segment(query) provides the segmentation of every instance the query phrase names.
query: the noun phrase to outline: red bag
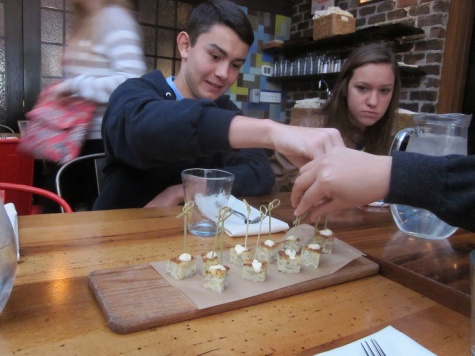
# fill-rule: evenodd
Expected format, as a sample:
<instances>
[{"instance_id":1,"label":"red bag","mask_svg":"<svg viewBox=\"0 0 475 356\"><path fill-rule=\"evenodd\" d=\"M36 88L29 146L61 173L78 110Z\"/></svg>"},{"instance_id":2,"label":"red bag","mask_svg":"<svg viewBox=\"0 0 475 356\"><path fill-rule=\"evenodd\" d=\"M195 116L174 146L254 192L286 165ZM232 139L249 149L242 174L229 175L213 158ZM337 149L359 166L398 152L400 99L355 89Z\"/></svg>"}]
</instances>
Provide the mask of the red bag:
<instances>
[{"instance_id":1,"label":"red bag","mask_svg":"<svg viewBox=\"0 0 475 356\"><path fill-rule=\"evenodd\" d=\"M25 153L34 155L37 159L43 159L61 164L62 165L78 157L79 154L86 138L88 128L92 120L97 104L91 101L78 97L71 96L58 98L51 95L51 89L54 84L45 89L40 95L37 102L32 110L25 115L30 121L27 132L26 137L22 137L18 149Z\"/></svg>"}]
</instances>

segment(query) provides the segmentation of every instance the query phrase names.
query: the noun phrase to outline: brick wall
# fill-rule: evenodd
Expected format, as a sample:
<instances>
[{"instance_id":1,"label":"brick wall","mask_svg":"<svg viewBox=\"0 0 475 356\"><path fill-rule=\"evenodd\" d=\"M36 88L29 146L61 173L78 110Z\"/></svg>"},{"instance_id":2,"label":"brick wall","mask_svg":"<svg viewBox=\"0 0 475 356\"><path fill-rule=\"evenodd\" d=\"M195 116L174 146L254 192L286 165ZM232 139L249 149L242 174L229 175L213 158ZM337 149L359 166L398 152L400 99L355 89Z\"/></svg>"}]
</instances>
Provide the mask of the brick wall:
<instances>
[{"instance_id":1,"label":"brick wall","mask_svg":"<svg viewBox=\"0 0 475 356\"><path fill-rule=\"evenodd\" d=\"M427 73L422 78L403 79L403 86L400 107L419 112L435 112L438 99L438 90L440 79L450 0L385 0L360 6L358 0L335 0L335 5L352 13L356 20L356 30L380 24L395 23L402 23L422 28L426 36L415 41L414 46L410 51L398 55L398 60L408 64L415 64ZM310 11L311 7L311 0L293 0L293 12L290 32L291 39L302 37L312 37L313 31ZM286 114L297 100L312 97L319 96L318 82L316 80L307 82L285 84L283 89L286 93Z\"/></svg>"}]
</instances>

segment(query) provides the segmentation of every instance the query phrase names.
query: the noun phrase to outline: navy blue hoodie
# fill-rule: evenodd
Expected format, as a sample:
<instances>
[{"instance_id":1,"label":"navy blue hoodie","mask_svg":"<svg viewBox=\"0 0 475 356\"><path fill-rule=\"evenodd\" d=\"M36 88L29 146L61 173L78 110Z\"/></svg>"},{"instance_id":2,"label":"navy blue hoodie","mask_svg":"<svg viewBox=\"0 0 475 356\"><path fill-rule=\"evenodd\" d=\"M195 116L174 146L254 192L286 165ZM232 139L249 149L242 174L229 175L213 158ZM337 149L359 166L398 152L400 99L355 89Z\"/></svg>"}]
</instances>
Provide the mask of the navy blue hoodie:
<instances>
[{"instance_id":1,"label":"navy blue hoodie","mask_svg":"<svg viewBox=\"0 0 475 356\"><path fill-rule=\"evenodd\" d=\"M184 99L177 101L173 91L160 71L153 71L140 78L129 79L123 83L112 93L102 124L102 134L107 160L107 164L104 170L105 180L101 193L94 205L94 210L142 207L169 186L181 183L181 171L190 168L218 168L233 173L235 177L232 194L239 197L266 194L271 192L275 179L266 151L262 149L231 149L228 138L229 128L234 116L243 114L225 94L215 101L207 100Z\"/></svg>"}]
</instances>

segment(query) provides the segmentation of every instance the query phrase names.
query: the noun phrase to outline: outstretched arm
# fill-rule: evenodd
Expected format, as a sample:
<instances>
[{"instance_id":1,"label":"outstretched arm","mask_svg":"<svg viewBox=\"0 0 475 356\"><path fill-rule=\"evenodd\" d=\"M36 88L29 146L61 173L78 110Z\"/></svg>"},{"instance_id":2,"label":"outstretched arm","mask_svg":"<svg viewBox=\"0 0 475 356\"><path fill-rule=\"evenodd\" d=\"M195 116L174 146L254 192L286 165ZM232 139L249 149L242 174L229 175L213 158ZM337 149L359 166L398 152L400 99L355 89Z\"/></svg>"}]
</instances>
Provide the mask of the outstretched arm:
<instances>
[{"instance_id":1,"label":"outstretched arm","mask_svg":"<svg viewBox=\"0 0 475 356\"><path fill-rule=\"evenodd\" d=\"M253 147L273 149L285 156L296 166L300 166L319 156L335 147L344 147L343 141L338 131L333 129L317 129L292 126L277 123L271 120L259 120L237 115L232 120L229 129L229 143L232 148L239 149L249 148ZM146 207L151 207L175 205L182 201L183 197L177 193L181 193L181 186L174 186L164 191L146 205Z\"/></svg>"},{"instance_id":2,"label":"outstretched arm","mask_svg":"<svg viewBox=\"0 0 475 356\"><path fill-rule=\"evenodd\" d=\"M244 148L255 147L273 149L285 156L296 166L300 167L315 158L330 150L334 147L345 147L340 133L335 129L329 129L300 127L280 124L268 119L260 120L253 119L238 115L234 117L231 123L229 131L229 141L232 148Z\"/></svg>"}]
</instances>

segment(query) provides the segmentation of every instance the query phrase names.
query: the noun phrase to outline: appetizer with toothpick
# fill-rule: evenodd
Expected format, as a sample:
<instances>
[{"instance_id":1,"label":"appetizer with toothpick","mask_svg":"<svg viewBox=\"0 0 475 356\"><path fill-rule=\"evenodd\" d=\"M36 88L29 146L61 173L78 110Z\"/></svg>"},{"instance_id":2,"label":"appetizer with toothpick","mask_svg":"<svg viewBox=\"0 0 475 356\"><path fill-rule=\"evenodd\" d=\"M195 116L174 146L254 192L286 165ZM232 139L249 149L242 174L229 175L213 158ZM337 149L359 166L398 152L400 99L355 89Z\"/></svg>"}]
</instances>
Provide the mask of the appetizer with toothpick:
<instances>
[{"instance_id":1,"label":"appetizer with toothpick","mask_svg":"<svg viewBox=\"0 0 475 356\"><path fill-rule=\"evenodd\" d=\"M246 230L245 241L244 246L238 244L235 246L230 248L230 262L238 265L243 266L244 261L252 257L252 250L247 247L248 234L248 230L250 217L251 207L244 198L243 202L245 203L247 209Z\"/></svg>"},{"instance_id":2,"label":"appetizer with toothpick","mask_svg":"<svg viewBox=\"0 0 475 356\"><path fill-rule=\"evenodd\" d=\"M271 263L277 260L277 254L281 247L281 242L276 242L271 239L272 229L271 222L272 210L276 208L280 205L280 199L275 199L269 203L267 208L269 219L269 228L268 239L262 242L257 242L256 253L256 257L260 260L264 261L268 263Z\"/></svg>"},{"instance_id":3,"label":"appetizer with toothpick","mask_svg":"<svg viewBox=\"0 0 475 356\"><path fill-rule=\"evenodd\" d=\"M277 263L278 271L289 273L299 273L301 269L301 255L298 251L291 249L286 249L278 252L277 259Z\"/></svg>"},{"instance_id":4,"label":"appetizer with toothpick","mask_svg":"<svg viewBox=\"0 0 475 356\"><path fill-rule=\"evenodd\" d=\"M213 251L210 251L206 253L202 253L201 257L202 259L202 275L205 276L210 267L214 266L219 264L218 257L217 253Z\"/></svg>"},{"instance_id":5,"label":"appetizer with toothpick","mask_svg":"<svg viewBox=\"0 0 475 356\"><path fill-rule=\"evenodd\" d=\"M196 259L187 252L187 221L189 216L192 212L194 206L194 202L190 201L184 205L182 213L177 216L177 218L184 217L184 252L180 256L169 259L167 264L166 273L176 279L181 280L193 276L196 272L197 264Z\"/></svg>"},{"instance_id":6,"label":"appetizer with toothpick","mask_svg":"<svg viewBox=\"0 0 475 356\"><path fill-rule=\"evenodd\" d=\"M254 258L245 260L243 264L242 278L245 279L257 282L265 282L267 275L267 261L262 261L257 258L257 248L254 254ZM260 210L261 214L261 217L259 233L257 239L257 245L259 245L259 241L261 232L262 224L264 217L267 213L267 209L265 206L261 206Z\"/></svg>"},{"instance_id":7,"label":"appetizer with toothpick","mask_svg":"<svg viewBox=\"0 0 475 356\"><path fill-rule=\"evenodd\" d=\"M301 238L293 235L289 235L283 242L282 240L281 249L283 251L290 249L291 250L300 251L301 245Z\"/></svg>"},{"instance_id":8,"label":"appetizer with toothpick","mask_svg":"<svg viewBox=\"0 0 475 356\"><path fill-rule=\"evenodd\" d=\"M322 247L318 244L310 244L307 246L302 247L301 255L301 259L302 265L309 267L318 268L321 252L322 254Z\"/></svg>"},{"instance_id":9,"label":"appetizer with toothpick","mask_svg":"<svg viewBox=\"0 0 475 356\"><path fill-rule=\"evenodd\" d=\"M219 257L218 264L209 266L207 270L204 273L204 287L210 289L215 292L222 293L228 284L228 275L229 267L222 264L223 258L223 248L224 221L232 214L232 210L228 207L223 207L218 210L218 219L216 229L216 231L212 253L216 253L217 242L218 238L218 232L221 231L220 236L220 253Z\"/></svg>"},{"instance_id":10,"label":"appetizer with toothpick","mask_svg":"<svg viewBox=\"0 0 475 356\"><path fill-rule=\"evenodd\" d=\"M315 225L315 230L313 239L314 243L315 243L319 244L322 248L322 253L327 254L331 254L333 249L334 241L334 235L332 231L333 230L328 229L327 226L327 216L325 216L325 219L324 226L322 230L318 230L318 223L319 223L318 219Z\"/></svg>"},{"instance_id":11,"label":"appetizer with toothpick","mask_svg":"<svg viewBox=\"0 0 475 356\"><path fill-rule=\"evenodd\" d=\"M279 242L275 242L271 239L267 239L267 240L259 242L257 245L256 251L256 255L257 259L271 263L276 261L277 259L277 254L278 252L281 248L281 243Z\"/></svg>"}]
</instances>

